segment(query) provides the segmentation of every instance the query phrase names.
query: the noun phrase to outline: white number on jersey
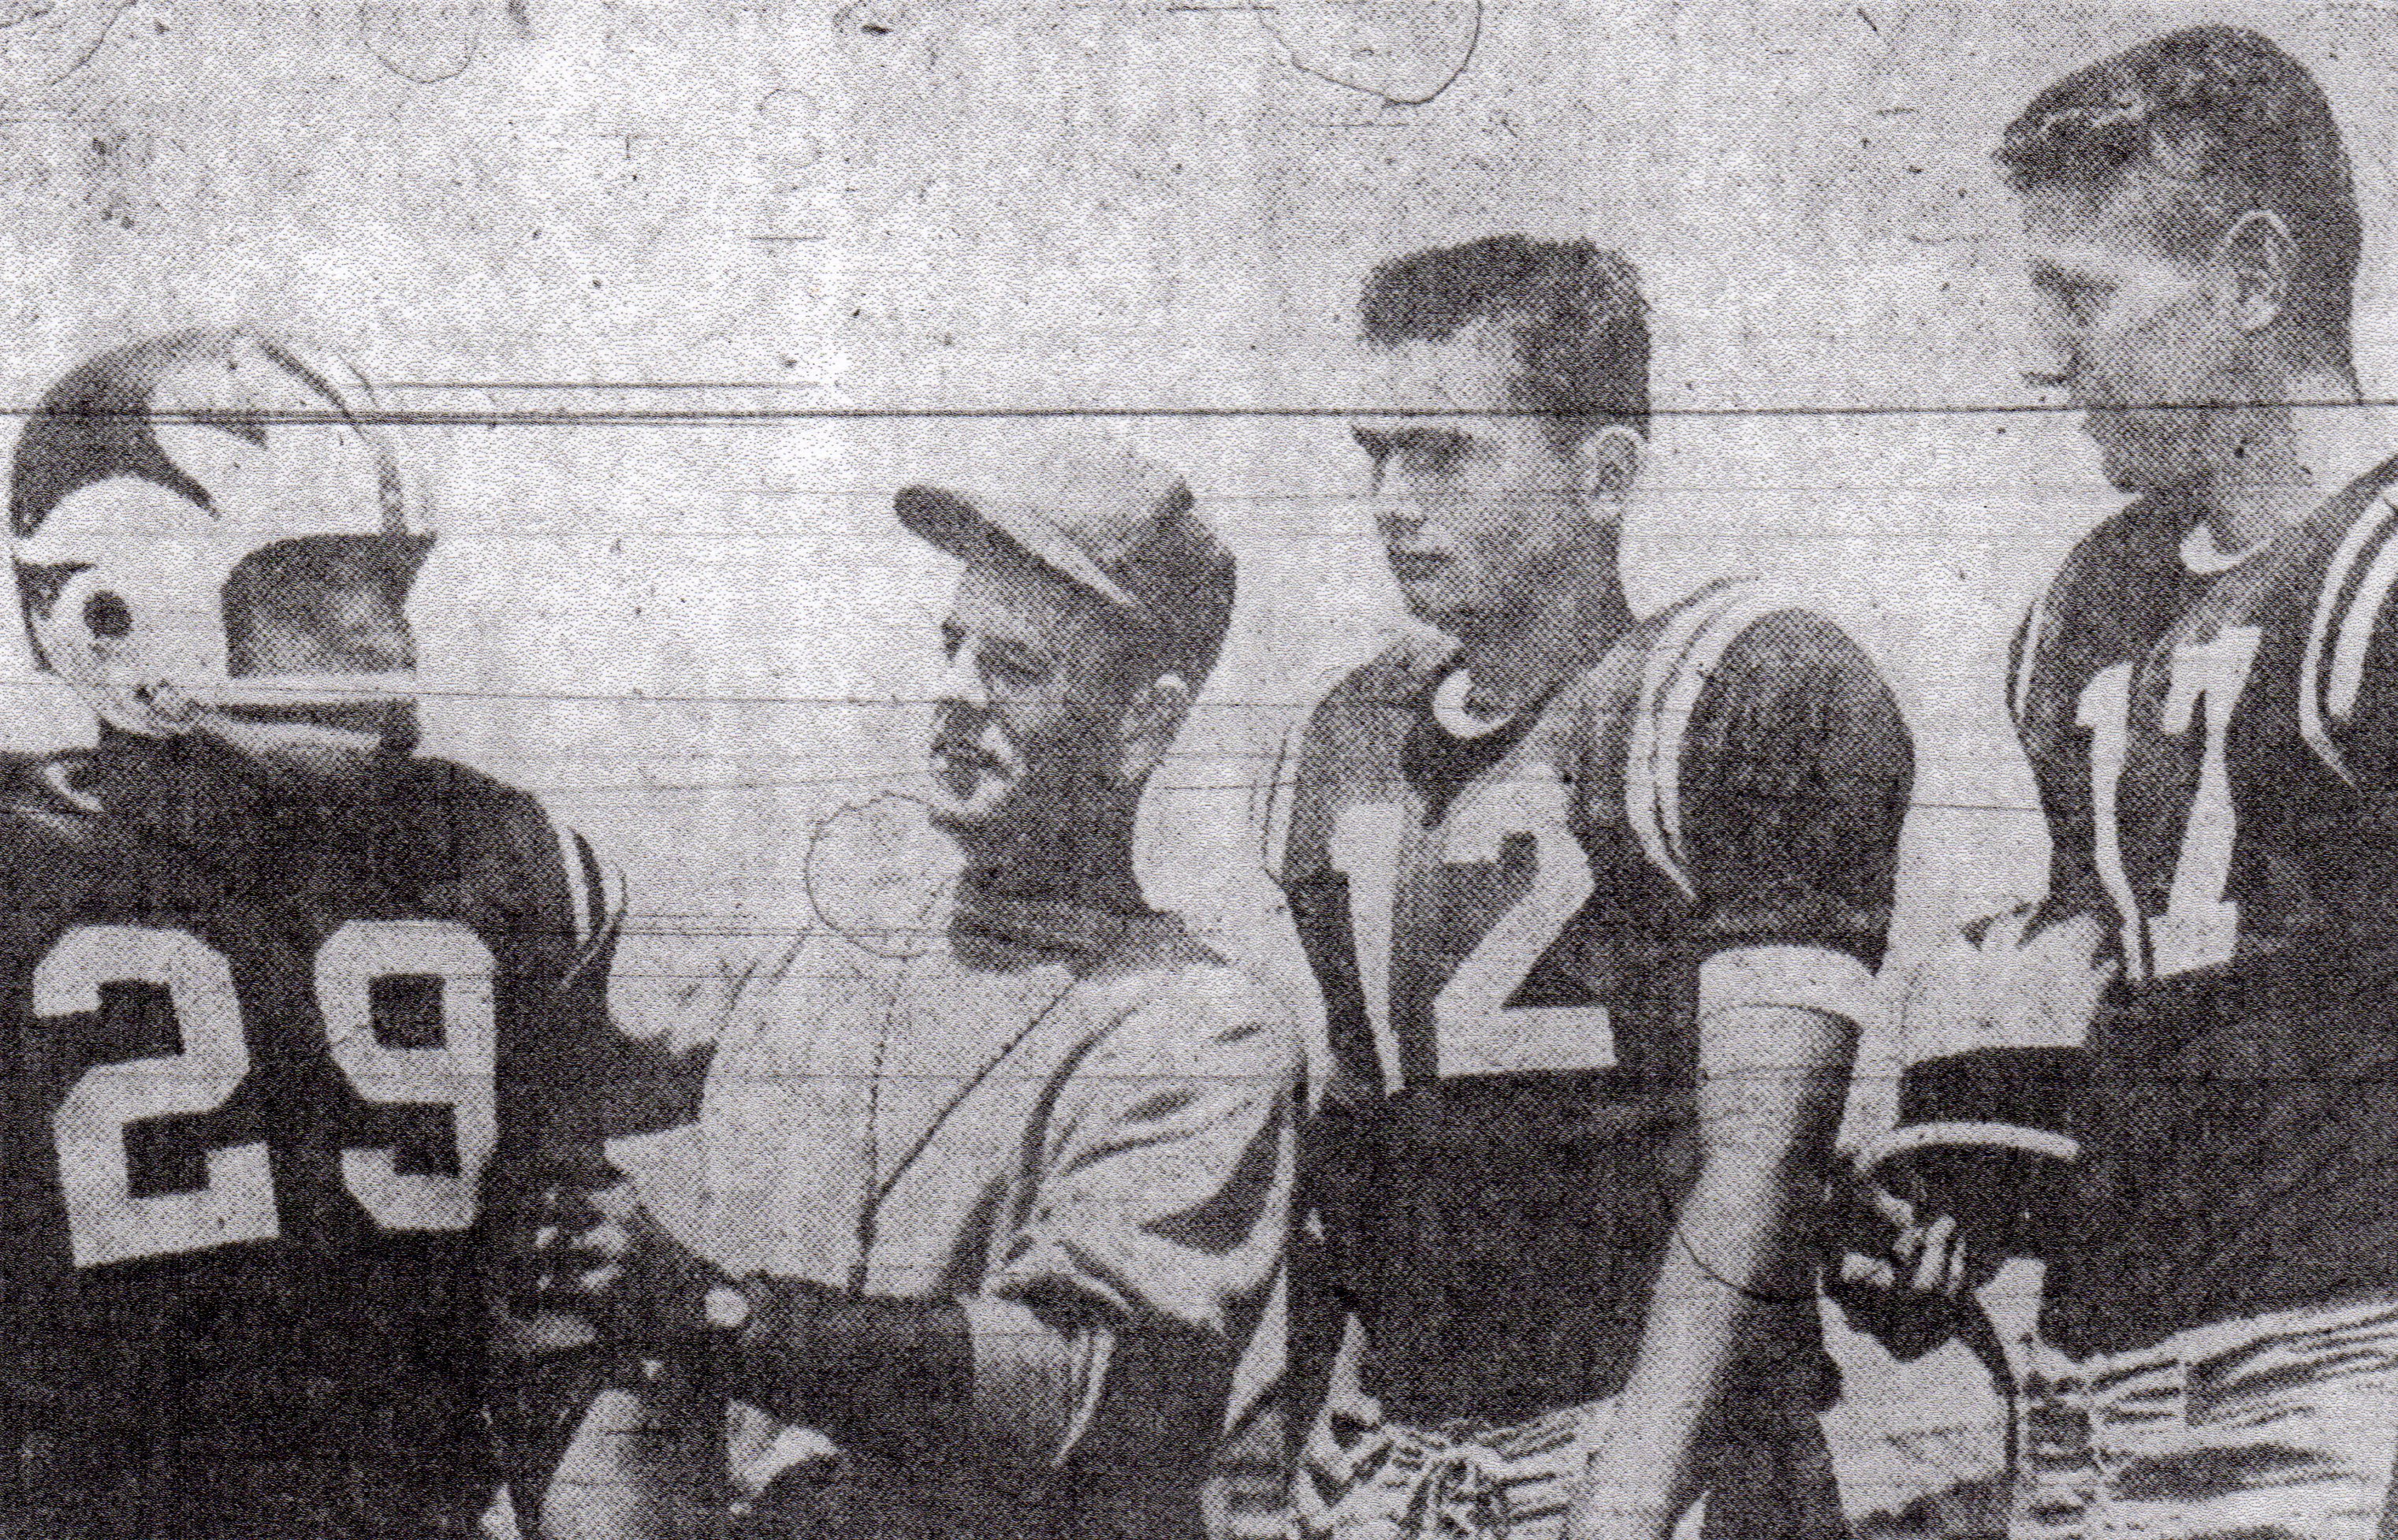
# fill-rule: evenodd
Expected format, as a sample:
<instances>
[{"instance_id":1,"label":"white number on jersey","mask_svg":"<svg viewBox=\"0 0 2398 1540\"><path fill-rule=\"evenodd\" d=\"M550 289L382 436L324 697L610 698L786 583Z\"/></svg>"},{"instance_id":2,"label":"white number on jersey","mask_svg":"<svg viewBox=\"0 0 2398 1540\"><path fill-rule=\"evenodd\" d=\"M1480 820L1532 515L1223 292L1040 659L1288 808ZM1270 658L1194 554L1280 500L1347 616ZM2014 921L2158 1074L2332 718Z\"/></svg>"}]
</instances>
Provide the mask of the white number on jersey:
<instances>
[{"instance_id":1,"label":"white number on jersey","mask_svg":"<svg viewBox=\"0 0 2398 1540\"><path fill-rule=\"evenodd\" d=\"M2232 626L2207 641L2176 648L2159 728L2169 735L2201 731L2200 772L2162 914L2141 917L2125 866L2121 840L2118 789L2128 754L2131 663L2118 663L2093 676L2078 702L2077 723L2090 730L2095 860L2100 880L2122 918L2126 973L2135 981L2157 979L2230 961L2237 939L2238 905L2225 899L2236 835L2228 764L2229 723L2253 667L2262 632L2256 626Z\"/></svg>"},{"instance_id":2,"label":"white number on jersey","mask_svg":"<svg viewBox=\"0 0 2398 1540\"><path fill-rule=\"evenodd\" d=\"M101 984L124 981L155 984L167 992L183 1048L182 1053L95 1067L77 1079L53 1115L60 1179L77 1266L275 1237L277 1220L267 1145L259 1142L208 1151L208 1185L198 1192L131 1197L124 1126L146 1118L209 1111L224 1104L249 1071L249 1057L229 965L223 956L182 931L95 924L67 931L34 971L32 1010L41 1018L99 1011Z\"/></svg>"},{"instance_id":3,"label":"white number on jersey","mask_svg":"<svg viewBox=\"0 0 2398 1540\"><path fill-rule=\"evenodd\" d=\"M1510 1007L1506 1003L1596 891L1586 855L1570 830L1565 787L1550 767L1541 766L1472 793L1452 807L1442 829L1440 858L1448 866L1495 863L1511 837L1529 837L1536 861L1526 893L1499 916L1435 996L1433 1004L1437 1075L1445 1077L1514 1072L1582 1070L1607 1067L1616 1062L1610 1020L1605 1007ZM1387 1088L1404 1084L1390 1009L1391 958L1406 813L1396 803L1354 804L1341 810L1330 843L1330 862L1349 881L1351 923L1362 989Z\"/></svg>"},{"instance_id":4,"label":"white number on jersey","mask_svg":"<svg viewBox=\"0 0 2398 1540\"><path fill-rule=\"evenodd\" d=\"M138 1198L130 1194L126 1127L149 1118L209 1112L229 1101L249 1071L249 1056L229 964L222 955L182 930L95 925L67 931L34 971L34 1011L47 1019L99 1011L103 984L148 984L165 990L183 1051L179 1054L95 1067L77 1079L52 1118L74 1261L78 1267L275 1238L280 1233L267 1145L257 1142L207 1152L208 1185L199 1191ZM473 1223L479 1173L495 1145L493 957L479 938L465 927L443 921L355 921L330 937L316 957L316 991L335 1062L362 1097L373 1103L450 1106L456 1127L459 1176L399 1175L390 1150L344 1150L344 1185L379 1225L394 1230L458 1230ZM443 1040L438 1049L389 1049L375 1040L369 1010L373 980L426 975L438 981Z\"/></svg>"},{"instance_id":5,"label":"white number on jersey","mask_svg":"<svg viewBox=\"0 0 2398 1540\"><path fill-rule=\"evenodd\" d=\"M471 1225L477 1212L478 1175L496 1147L494 959L480 939L464 926L439 921L351 921L326 941L316 959L316 989L333 1059L355 1088L368 1102L451 1107L459 1175L398 1174L389 1149L344 1149L343 1156L344 1184L381 1227L398 1230L458 1230ZM371 1027L370 993L373 979L413 975L439 979L442 1041L439 1047L394 1049L379 1043Z\"/></svg>"},{"instance_id":6,"label":"white number on jersey","mask_svg":"<svg viewBox=\"0 0 2398 1540\"><path fill-rule=\"evenodd\" d=\"M1400 850L1406 829L1406 810L1396 803L1358 803L1341 808L1329 838L1328 862L1347 879L1349 918L1365 1009L1386 1090L1397 1090L1405 1085L1403 1065L1390 1016L1391 964Z\"/></svg>"}]
</instances>

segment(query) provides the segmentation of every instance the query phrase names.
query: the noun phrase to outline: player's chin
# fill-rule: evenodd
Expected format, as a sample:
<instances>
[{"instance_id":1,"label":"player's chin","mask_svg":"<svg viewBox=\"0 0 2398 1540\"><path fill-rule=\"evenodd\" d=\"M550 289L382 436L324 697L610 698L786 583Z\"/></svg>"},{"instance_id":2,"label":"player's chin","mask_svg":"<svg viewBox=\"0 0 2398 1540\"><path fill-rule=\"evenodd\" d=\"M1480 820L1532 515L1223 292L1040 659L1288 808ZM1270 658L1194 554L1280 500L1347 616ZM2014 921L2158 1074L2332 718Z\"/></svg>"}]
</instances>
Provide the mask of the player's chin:
<instances>
[{"instance_id":1,"label":"player's chin","mask_svg":"<svg viewBox=\"0 0 2398 1540\"><path fill-rule=\"evenodd\" d=\"M370 789L397 763L413 755L421 733L413 702L389 702L371 704L284 709L270 712L225 710L210 714L199 730L234 753L258 779L274 784L333 794Z\"/></svg>"},{"instance_id":2,"label":"player's chin","mask_svg":"<svg viewBox=\"0 0 2398 1540\"><path fill-rule=\"evenodd\" d=\"M1419 622L1452 636L1470 639L1489 631L1487 607L1477 601L1478 596L1451 583L1440 580L1405 583L1399 586L1410 612Z\"/></svg>"}]
</instances>

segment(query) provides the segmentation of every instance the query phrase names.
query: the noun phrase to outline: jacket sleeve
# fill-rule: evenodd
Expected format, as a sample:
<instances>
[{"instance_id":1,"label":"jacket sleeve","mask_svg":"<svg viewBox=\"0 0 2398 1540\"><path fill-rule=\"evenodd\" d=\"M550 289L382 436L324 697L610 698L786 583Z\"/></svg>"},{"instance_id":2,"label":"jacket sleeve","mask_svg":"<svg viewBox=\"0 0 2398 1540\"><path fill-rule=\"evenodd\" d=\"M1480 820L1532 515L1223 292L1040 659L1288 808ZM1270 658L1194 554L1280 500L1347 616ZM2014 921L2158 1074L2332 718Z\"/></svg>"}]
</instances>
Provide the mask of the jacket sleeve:
<instances>
[{"instance_id":1,"label":"jacket sleeve","mask_svg":"<svg viewBox=\"0 0 2398 1540\"><path fill-rule=\"evenodd\" d=\"M1206 1448L1220 1431L1232 1368L1263 1312L1282 1255L1293 1174L1292 1110L1298 1066L1296 1030L1286 1011L1240 972L1210 962L1148 975L1146 984L1063 1079L1037 1156L1041 1180L1001 1263L964 1305L971 1332L977 1421L1028 1455L1061 1465L1079 1451L1087 1458L1131 1459L1165 1442Z\"/></svg>"}]
</instances>

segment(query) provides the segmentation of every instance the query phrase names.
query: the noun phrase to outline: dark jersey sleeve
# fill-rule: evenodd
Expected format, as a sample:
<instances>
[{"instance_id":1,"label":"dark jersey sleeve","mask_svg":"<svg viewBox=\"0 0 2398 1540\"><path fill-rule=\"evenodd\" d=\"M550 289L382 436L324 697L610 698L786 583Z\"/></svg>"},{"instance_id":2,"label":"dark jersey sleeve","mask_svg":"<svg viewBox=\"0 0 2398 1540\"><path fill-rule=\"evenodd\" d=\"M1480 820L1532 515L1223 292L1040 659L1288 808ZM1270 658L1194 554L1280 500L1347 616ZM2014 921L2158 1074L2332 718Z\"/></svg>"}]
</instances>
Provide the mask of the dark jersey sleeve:
<instances>
[{"instance_id":1,"label":"dark jersey sleeve","mask_svg":"<svg viewBox=\"0 0 2398 1540\"><path fill-rule=\"evenodd\" d=\"M2327 575L2311 621L2306 663L2300 682L2299 721L2304 737L2324 761L2360 792L2378 802L2398 794L2398 508L2378 502L2367 511Z\"/></svg>"},{"instance_id":2,"label":"dark jersey sleeve","mask_svg":"<svg viewBox=\"0 0 2398 1540\"><path fill-rule=\"evenodd\" d=\"M1795 945L1842 952L1871 969L1879 963L1893 905L1898 839L1913 783L1911 743L1896 704L1870 661L1838 626L1808 611L1785 609L1756 620L1734 638L1706 671L1691 708L1679 762L1678 846L1697 909L1696 929L1701 955L1737 947Z\"/></svg>"},{"instance_id":3,"label":"dark jersey sleeve","mask_svg":"<svg viewBox=\"0 0 2398 1540\"><path fill-rule=\"evenodd\" d=\"M533 798L520 796L499 824L495 847L487 858L514 871L514 885L527 904L528 952L539 960L533 976L523 981L526 996L510 1052L520 1095L541 1110L540 1140L546 1145L595 1148L608 1138L685 1124L695 1118L706 1065L705 1050L683 1056L617 1029L608 1007L608 977L626 919L623 879L581 833L554 824Z\"/></svg>"},{"instance_id":4,"label":"dark jersey sleeve","mask_svg":"<svg viewBox=\"0 0 2398 1540\"><path fill-rule=\"evenodd\" d=\"M606 1189L625 1180L605 1156L609 1139L694 1121L706 1070L705 1050L682 1057L618 1029L608 1006L608 978L626 917L623 884L586 838L554 824L533 798L512 792L479 856L485 890L512 895L529 971L515 983L522 998L502 1048L503 1140L485 1179L484 1227L500 1346L484 1393L499 1458L520 1511L538 1513L551 1477L598 1393L613 1385L640 1383L640 1370L618 1345L592 1341L578 1321L524 1316L515 1292L539 1226L552 1221L543 1196L554 1188Z\"/></svg>"}]
</instances>

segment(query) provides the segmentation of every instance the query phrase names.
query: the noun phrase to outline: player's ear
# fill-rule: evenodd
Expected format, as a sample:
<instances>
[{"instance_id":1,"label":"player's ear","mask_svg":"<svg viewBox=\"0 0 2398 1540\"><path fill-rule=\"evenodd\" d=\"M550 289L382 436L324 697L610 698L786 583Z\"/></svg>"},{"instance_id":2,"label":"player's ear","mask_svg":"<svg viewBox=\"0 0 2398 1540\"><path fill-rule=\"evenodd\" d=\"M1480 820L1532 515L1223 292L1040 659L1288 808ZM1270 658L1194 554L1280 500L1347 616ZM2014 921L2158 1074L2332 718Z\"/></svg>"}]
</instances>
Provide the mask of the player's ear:
<instances>
[{"instance_id":1,"label":"player's ear","mask_svg":"<svg viewBox=\"0 0 2398 1540\"><path fill-rule=\"evenodd\" d=\"M2216 255L2229 280L2232 318L2239 330L2252 335L2265 330L2282 316L2287 304L2294 242L2281 217L2268 209L2253 209L2238 220L2217 243Z\"/></svg>"},{"instance_id":2,"label":"player's ear","mask_svg":"<svg viewBox=\"0 0 2398 1540\"><path fill-rule=\"evenodd\" d=\"M1120 720L1115 771L1121 784L1130 786L1141 784L1162 760L1188 715L1193 696L1191 687L1179 674L1165 673L1136 693Z\"/></svg>"},{"instance_id":3,"label":"player's ear","mask_svg":"<svg viewBox=\"0 0 2398 1540\"><path fill-rule=\"evenodd\" d=\"M1586 436L1573 451L1577 481L1586 497L1619 504L1629 499L1646 452L1645 439L1630 426L1613 422Z\"/></svg>"}]
</instances>

